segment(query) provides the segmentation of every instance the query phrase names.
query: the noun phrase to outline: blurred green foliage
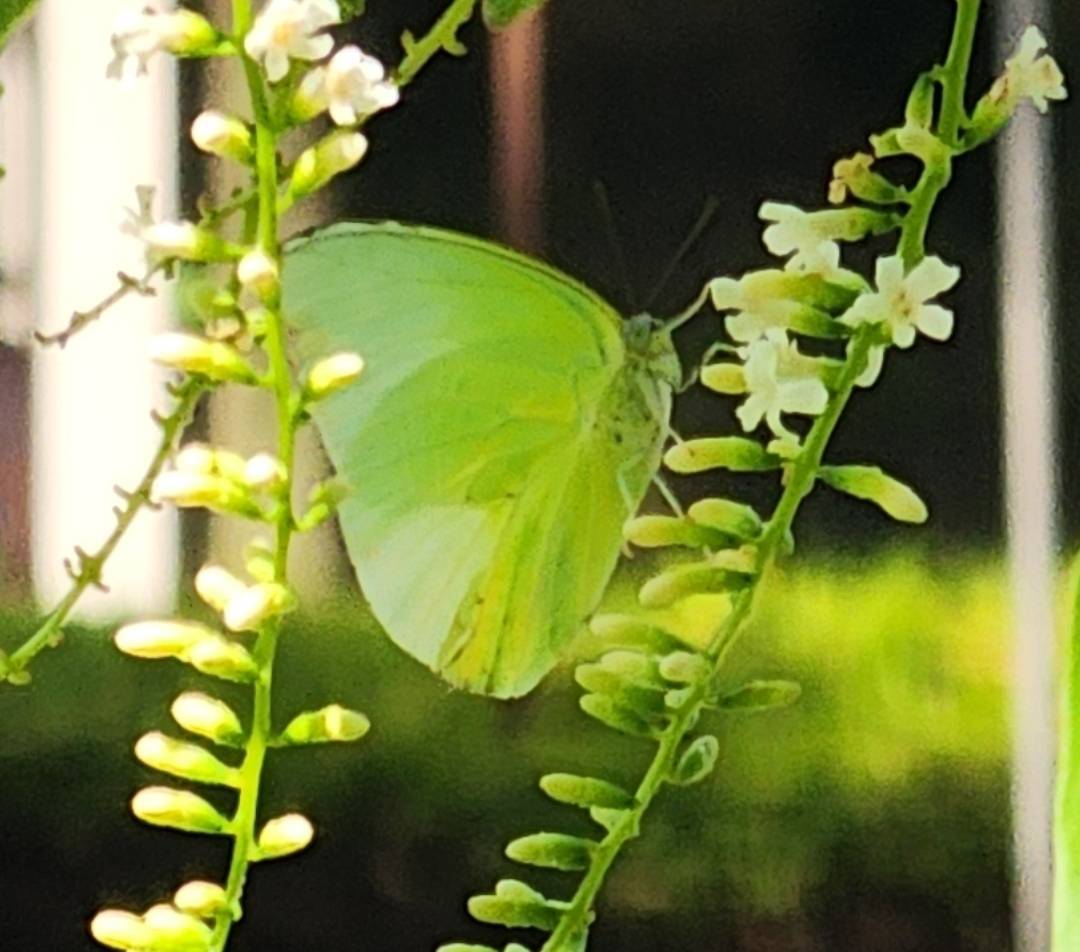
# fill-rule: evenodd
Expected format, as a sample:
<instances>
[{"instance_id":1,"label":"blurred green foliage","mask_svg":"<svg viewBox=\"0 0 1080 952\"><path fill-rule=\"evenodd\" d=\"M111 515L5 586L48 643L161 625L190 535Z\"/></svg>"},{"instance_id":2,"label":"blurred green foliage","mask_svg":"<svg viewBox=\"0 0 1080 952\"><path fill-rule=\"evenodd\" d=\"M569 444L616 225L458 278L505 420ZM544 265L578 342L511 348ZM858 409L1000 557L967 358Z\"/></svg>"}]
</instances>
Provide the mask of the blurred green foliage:
<instances>
[{"instance_id":1,"label":"blurred green foliage","mask_svg":"<svg viewBox=\"0 0 1080 952\"><path fill-rule=\"evenodd\" d=\"M1006 610L1000 569L990 560L898 552L882 556L798 562L771 583L764 610L733 658L732 685L746 678L793 678L804 687L795 707L765 714L713 714L708 726L722 741L720 768L702 786L667 792L615 874L595 939L596 949L643 950L996 950L1008 949L1007 870ZM576 812L549 802L535 784L546 771L599 772L625 784L639 772L648 747L604 730L579 713L568 669L559 670L534 697L509 705L452 693L391 645L354 605L328 603L319 618L296 618L284 643L276 711L281 723L298 710L337 699L366 712L374 725L368 742L356 749L307 750L302 762L286 750L271 758L266 810L303 806L321 830L314 850L289 864L272 866L252 886L255 913L242 927L236 949L424 950L468 927L463 905L466 895L515 869L499 852L507 839L540 828L568 829ZM110 649L102 632L74 632L65 651L43 657L30 688L0 693L1 875L9 887L0 929L19 950L87 948L81 922L104 898L146 905L175 884L163 879L178 864L194 875L215 870L202 842L147 830L126 816L126 799L152 776L133 761L129 745L143 731L166 726L168 704L177 691L204 683L182 666L136 664ZM647 560L637 559L612 596L625 601ZM6 643L30 623L11 614L1 619ZM559 895L565 880L535 875L545 893Z\"/></svg>"}]
</instances>

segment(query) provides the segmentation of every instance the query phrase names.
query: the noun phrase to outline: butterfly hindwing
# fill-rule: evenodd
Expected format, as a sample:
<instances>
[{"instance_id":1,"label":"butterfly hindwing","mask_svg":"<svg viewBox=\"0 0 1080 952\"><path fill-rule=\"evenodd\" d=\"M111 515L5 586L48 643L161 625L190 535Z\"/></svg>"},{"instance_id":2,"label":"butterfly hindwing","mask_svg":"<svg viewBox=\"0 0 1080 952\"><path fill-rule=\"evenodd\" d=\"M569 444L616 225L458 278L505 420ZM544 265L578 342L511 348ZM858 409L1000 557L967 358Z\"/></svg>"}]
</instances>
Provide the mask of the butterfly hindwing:
<instances>
[{"instance_id":1,"label":"butterfly hindwing","mask_svg":"<svg viewBox=\"0 0 1080 952\"><path fill-rule=\"evenodd\" d=\"M523 695L547 672L597 603L619 556L621 524L640 500L656 467L671 392L628 358L619 315L597 295L558 272L496 245L448 232L382 222L339 225L294 244L286 258L285 309L301 361L344 350L362 353L367 369L357 385L315 407L315 419L334 467L354 490L341 507L340 522L350 558L377 619L399 645L458 687L502 697Z\"/></svg>"}]
</instances>

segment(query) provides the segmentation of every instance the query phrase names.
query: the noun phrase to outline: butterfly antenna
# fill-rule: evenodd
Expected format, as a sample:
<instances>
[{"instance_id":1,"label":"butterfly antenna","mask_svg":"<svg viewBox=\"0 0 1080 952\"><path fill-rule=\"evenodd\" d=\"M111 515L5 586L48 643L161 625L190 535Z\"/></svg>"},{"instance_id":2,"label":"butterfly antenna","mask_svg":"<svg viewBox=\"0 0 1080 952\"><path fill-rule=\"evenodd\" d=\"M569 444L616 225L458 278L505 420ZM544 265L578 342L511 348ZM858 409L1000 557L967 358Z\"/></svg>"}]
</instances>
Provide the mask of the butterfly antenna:
<instances>
[{"instance_id":1,"label":"butterfly antenna","mask_svg":"<svg viewBox=\"0 0 1080 952\"><path fill-rule=\"evenodd\" d=\"M638 309L636 305L638 296L632 281L623 243L614 214L606 186L599 180L594 180L592 187L594 196L604 227L605 234L622 289L622 293L631 313L636 313Z\"/></svg>"},{"instance_id":2,"label":"butterfly antenna","mask_svg":"<svg viewBox=\"0 0 1080 952\"><path fill-rule=\"evenodd\" d=\"M668 261L658 281L644 302L644 310L648 311L670 280L676 269L690 250L709 226L720 206L719 200L714 196L709 196L706 200L702 210L687 236Z\"/></svg>"}]
</instances>

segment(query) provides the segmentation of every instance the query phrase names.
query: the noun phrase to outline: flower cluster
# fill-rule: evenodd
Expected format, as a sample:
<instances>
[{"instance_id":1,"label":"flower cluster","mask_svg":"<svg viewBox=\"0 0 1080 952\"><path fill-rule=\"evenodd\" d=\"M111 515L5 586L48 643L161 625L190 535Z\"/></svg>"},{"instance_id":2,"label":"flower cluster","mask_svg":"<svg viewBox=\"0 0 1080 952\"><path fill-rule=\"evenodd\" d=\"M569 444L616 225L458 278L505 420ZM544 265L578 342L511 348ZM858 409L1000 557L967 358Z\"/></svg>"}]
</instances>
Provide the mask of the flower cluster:
<instances>
[{"instance_id":1,"label":"flower cluster","mask_svg":"<svg viewBox=\"0 0 1080 952\"><path fill-rule=\"evenodd\" d=\"M334 480L314 484L305 507L295 506L293 457L296 431L308 421L311 407L358 380L365 364L357 353L333 353L295 374L286 352L281 303L281 245L277 235L277 215L358 163L368 147L359 127L374 113L397 103L398 91L380 64L353 45L335 51L326 29L341 21L336 0L268 0L242 37L226 34L197 13L144 11L122 15L115 27L110 75L128 77L143 73L154 54L243 57L252 86L254 122L212 108L197 116L191 128L192 141L202 152L246 167L253 187L232 209L246 210L253 225L238 242L226 230L230 214L207 215L200 221L154 221L151 188L141 186L123 229L143 241L149 268L190 265L194 327L155 336L150 345L150 359L207 388L231 385L266 390L275 400L281 425L277 450L244 457L226 448L190 441L176 450L148 489L151 501L245 520L257 527L245 551L242 574L220 564L203 565L193 583L213 622L189 617L143 620L122 627L115 635L116 648L135 659L180 661L208 678L237 684L251 693L251 716L245 719L211 691L185 691L171 703L171 716L184 735L152 730L135 743L135 757L147 767L183 782L223 788L237 797L231 814L191 790L167 784L144 787L131 800L132 813L148 824L233 838L234 857L227 882L187 882L170 900L138 913L110 908L95 916L90 930L99 943L115 949L217 951L240 912L239 901L247 864L289 855L306 847L315 835L311 821L296 812L258 822L259 780L267 749L359 740L370 726L364 716L337 703L298 714L281 730L271 725L269 695L276 645L284 616L297 605L287 574L290 539L332 516L343 494ZM334 127L286 166L277 154L280 138L328 112Z\"/></svg>"}]
</instances>

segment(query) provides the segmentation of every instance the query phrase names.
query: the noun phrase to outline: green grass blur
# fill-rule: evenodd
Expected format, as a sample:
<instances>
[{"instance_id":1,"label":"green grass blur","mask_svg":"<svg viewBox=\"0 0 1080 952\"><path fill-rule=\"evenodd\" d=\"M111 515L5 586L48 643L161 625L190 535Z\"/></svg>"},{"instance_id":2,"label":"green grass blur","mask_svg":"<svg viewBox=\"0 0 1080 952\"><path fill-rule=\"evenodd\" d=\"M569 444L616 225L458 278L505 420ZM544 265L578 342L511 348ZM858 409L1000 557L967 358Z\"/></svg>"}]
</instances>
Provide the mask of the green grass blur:
<instances>
[{"instance_id":1,"label":"green grass blur","mask_svg":"<svg viewBox=\"0 0 1080 952\"><path fill-rule=\"evenodd\" d=\"M713 714L701 726L722 738L721 765L705 783L689 789L669 789L618 866L603 900L593 945L598 950L968 951L1008 949L1007 611L1000 567L990 559L898 552L795 564L772 581L763 609L733 658L731 677L785 677L801 682L804 694L796 707L766 714ZM454 694L392 646L356 606L340 604L292 620L283 646L276 704L281 722L301 709L336 701L364 710L374 722L370 737L356 747L287 751L273 755L266 788L267 811L304 810L321 831L314 847L301 857L256 868L235 950L428 950L447 938L504 943L507 935L469 922L464 900L506 876L524 878L556 897L572 889L572 877L533 873L500 857L509 838L540 829L590 833L587 818L545 800L535 783L545 771L591 772L632 785L649 755L649 745L614 735L579 713L569 668L557 671L534 697L510 705ZM212 876L224 867L224 843L141 827L125 811L135 787L157 780L130 756L131 743L146 729L169 729L168 704L179 690L209 683L178 664L138 662L119 656L102 631L72 631L64 650L42 656L30 688L0 691L0 873L7 894L0 908L0 947L21 950L92 949L82 923L105 901L145 907L190 876ZM3 644L10 645L33 624L23 615L0 616Z\"/></svg>"}]
</instances>

